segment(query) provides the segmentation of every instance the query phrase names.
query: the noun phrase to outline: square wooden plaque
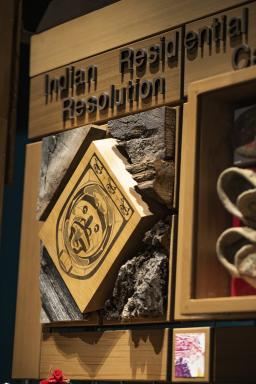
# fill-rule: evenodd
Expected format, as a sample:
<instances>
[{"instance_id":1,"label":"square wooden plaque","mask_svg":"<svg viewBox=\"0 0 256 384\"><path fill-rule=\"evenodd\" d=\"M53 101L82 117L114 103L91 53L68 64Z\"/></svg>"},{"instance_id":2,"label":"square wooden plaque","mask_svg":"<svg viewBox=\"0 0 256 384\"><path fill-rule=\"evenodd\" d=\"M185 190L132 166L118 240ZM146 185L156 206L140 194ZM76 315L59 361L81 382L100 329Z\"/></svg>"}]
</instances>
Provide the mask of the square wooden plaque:
<instances>
[{"instance_id":1,"label":"square wooden plaque","mask_svg":"<svg viewBox=\"0 0 256 384\"><path fill-rule=\"evenodd\" d=\"M136 246L138 239L152 222L153 215L134 188L136 183L125 167L127 163L116 148L116 139L106 139L92 142L66 186L44 224L39 235L59 273L81 312L89 312L102 308L113 282L114 276L128 252Z\"/></svg>"}]
</instances>

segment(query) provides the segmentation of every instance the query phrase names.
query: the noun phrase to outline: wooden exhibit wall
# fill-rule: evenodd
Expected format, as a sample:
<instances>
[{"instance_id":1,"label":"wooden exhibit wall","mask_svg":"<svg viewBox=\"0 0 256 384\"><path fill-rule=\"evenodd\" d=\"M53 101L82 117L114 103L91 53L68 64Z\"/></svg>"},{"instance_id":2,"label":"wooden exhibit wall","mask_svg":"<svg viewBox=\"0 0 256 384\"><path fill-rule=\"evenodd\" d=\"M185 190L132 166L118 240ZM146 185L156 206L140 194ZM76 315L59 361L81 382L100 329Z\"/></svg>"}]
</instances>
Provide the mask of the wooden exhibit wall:
<instances>
[{"instance_id":1,"label":"wooden exhibit wall","mask_svg":"<svg viewBox=\"0 0 256 384\"><path fill-rule=\"evenodd\" d=\"M122 0L110 6L68 22L32 37L30 74L31 78L31 93L29 137L35 142L27 145L22 226L20 252L20 260L12 378L39 378L47 376L50 367L59 366L71 379L90 380L139 380L162 381L170 379L171 361L170 335L168 329L174 327L174 286L175 260L177 216L173 215L171 258L168 310L167 318L158 320L162 325L153 324L154 329L144 328L120 330L111 325L111 330L90 332L83 328L73 332L53 328L42 331L40 324L40 302L38 286L40 255L38 232L40 224L35 221L36 200L39 176L41 143L39 138L63 130L60 114L60 103L51 103L49 115L45 113L45 106L43 102L43 82L46 72L56 77L66 65L81 61L83 65L92 64L103 65L106 59L110 62L105 68L101 88L103 92L108 84L117 82L115 75L118 70L117 54L120 48L129 45L142 48L158 41L160 34L171 35L176 31L180 33L179 66L171 69L169 75L165 73L168 84L166 100L161 100L160 104L169 104L173 106L180 106L181 116L178 123L176 158L178 167L176 173L176 208L178 204L180 147L182 127L182 112L188 85L193 81L232 70L232 51L228 42L221 51L210 52L202 51L192 60L187 56L181 39L187 31L198 30L210 24L214 17L221 17L224 13L228 18L234 16L241 17L244 7L248 8L249 20L249 28L247 42L252 48L256 48L256 36L254 26L256 22L256 1L244 2L240 0L213 0L209 1L193 0L182 0L178 2L174 0ZM96 312L84 322L76 325L102 326L100 318ZM179 315L179 320L210 320L212 316L199 314L188 316ZM213 376L221 380L225 375L222 361L213 370ZM220 352L220 330L215 329L214 344ZM234 346L230 341L225 353L230 358ZM95 123L106 121L110 117L106 115L101 118L96 116ZM139 106L138 110L153 108L156 104ZM180 313L180 303L176 302L176 311ZM75 129L78 123L66 127ZM115 67L111 65L110 60L116 61ZM118 115L130 113L127 109Z\"/></svg>"},{"instance_id":2,"label":"wooden exhibit wall","mask_svg":"<svg viewBox=\"0 0 256 384\"><path fill-rule=\"evenodd\" d=\"M0 4L0 50L2 59L0 66L0 95L1 99L0 108L0 229L1 227L3 191L5 181L11 181L12 177L13 165L14 143L16 119L17 84L18 53L19 39L18 41L20 23L21 7L21 0L11 0L7 2L3 1Z\"/></svg>"}]
</instances>

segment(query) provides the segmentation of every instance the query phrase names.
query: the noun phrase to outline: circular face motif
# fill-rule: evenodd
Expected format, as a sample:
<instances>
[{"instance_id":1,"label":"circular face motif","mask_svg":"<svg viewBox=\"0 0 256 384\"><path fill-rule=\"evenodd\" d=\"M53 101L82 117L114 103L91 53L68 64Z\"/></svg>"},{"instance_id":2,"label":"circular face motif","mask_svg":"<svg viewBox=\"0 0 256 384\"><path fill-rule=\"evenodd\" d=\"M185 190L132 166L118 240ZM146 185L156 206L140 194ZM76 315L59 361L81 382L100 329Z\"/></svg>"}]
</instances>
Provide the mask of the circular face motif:
<instances>
[{"instance_id":1,"label":"circular face motif","mask_svg":"<svg viewBox=\"0 0 256 384\"><path fill-rule=\"evenodd\" d=\"M98 183L90 182L79 189L72 199L68 206L63 213L63 218L60 222L61 228L58 228L58 257L61 268L70 276L77 278L85 278L92 274L102 257L104 248L107 244L110 237L113 225L113 208L109 197L102 187Z\"/></svg>"}]
</instances>

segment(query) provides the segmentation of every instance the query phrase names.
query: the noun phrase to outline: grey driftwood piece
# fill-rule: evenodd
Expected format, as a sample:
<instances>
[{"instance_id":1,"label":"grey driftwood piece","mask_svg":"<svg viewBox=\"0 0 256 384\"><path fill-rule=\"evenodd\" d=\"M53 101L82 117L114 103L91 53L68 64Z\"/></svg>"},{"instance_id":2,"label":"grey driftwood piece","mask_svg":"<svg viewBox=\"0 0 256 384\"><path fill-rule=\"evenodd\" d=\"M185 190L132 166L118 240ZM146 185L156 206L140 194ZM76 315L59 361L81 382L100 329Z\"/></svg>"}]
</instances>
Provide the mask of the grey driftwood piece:
<instances>
[{"instance_id":1,"label":"grey driftwood piece","mask_svg":"<svg viewBox=\"0 0 256 384\"><path fill-rule=\"evenodd\" d=\"M41 259L40 282L40 290L42 306L41 322L45 323L49 322L66 321L83 320L83 316L73 299L65 284L47 252L46 248L41 245Z\"/></svg>"},{"instance_id":2,"label":"grey driftwood piece","mask_svg":"<svg viewBox=\"0 0 256 384\"><path fill-rule=\"evenodd\" d=\"M106 133L104 129L100 127L89 125L72 130L43 138L42 143L42 153L39 191L37 203L37 218L44 220L52 208L56 200L66 183L71 173L90 144L94 140L104 138Z\"/></svg>"},{"instance_id":3,"label":"grey driftwood piece","mask_svg":"<svg viewBox=\"0 0 256 384\"><path fill-rule=\"evenodd\" d=\"M168 277L168 258L170 238L169 237L170 232L169 217L168 216L165 221L161 220L150 230L146 233L143 240L144 248L136 256L129 260L120 268L111 297L106 301L103 313L106 320L128 320L136 318L158 317L163 315L166 309Z\"/></svg>"},{"instance_id":4,"label":"grey driftwood piece","mask_svg":"<svg viewBox=\"0 0 256 384\"><path fill-rule=\"evenodd\" d=\"M176 116L176 109L167 107L161 107L152 110L114 120L108 121L108 130L110 135L119 140L119 146L122 152L126 154L130 162L127 169L138 183L138 187L144 196L148 197L172 208L173 200L175 169L174 160L175 154Z\"/></svg>"}]
</instances>

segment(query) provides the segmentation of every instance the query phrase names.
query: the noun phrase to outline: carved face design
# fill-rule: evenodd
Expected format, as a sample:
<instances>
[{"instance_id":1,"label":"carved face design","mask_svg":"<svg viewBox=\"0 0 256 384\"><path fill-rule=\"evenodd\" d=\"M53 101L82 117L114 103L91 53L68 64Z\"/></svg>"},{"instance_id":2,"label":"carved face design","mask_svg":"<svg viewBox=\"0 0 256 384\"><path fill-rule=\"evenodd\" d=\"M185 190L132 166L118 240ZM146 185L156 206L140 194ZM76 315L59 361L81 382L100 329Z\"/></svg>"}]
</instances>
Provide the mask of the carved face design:
<instances>
[{"instance_id":1,"label":"carved face design","mask_svg":"<svg viewBox=\"0 0 256 384\"><path fill-rule=\"evenodd\" d=\"M109 203L109 197L100 185L95 183L88 183L78 191L72 200L66 212L64 221L63 242L65 246L65 254L68 254L68 258L62 257L60 264L65 271L69 274L82 275L86 273L86 268L91 266L101 257L102 251L110 236L113 223L113 216L112 207Z\"/></svg>"},{"instance_id":2,"label":"carved face design","mask_svg":"<svg viewBox=\"0 0 256 384\"><path fill-rule=\"evenodd\" d=\"M58 267L68 276L75 279L88 279L93 276L103 263L109 252L111 252L113 244L132 215L133 211L130 205L116 183L96 155L94 154L91 158L89 163L83 171L78 181L73 187L63 204L56 222L56 246Z\"/></svg>"},{"instance_id":3,"label":"carved face design","mask_svg":"<svg viewBox=\"0 0 256 384\"><path fill-rule=\"evenodd\" d=\"M81 257L87 257L95 252L103 240L106 229L106 225L104 217L107 213L107 207L105 201L100 202L100 200L96 198L100 194L95 193L93 197L86 195L74 205L69 219L68 232L68 242L72 252L73 252Z\"/></svg>"}]
</instances>

